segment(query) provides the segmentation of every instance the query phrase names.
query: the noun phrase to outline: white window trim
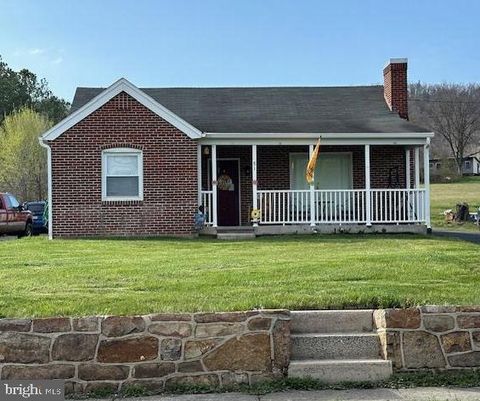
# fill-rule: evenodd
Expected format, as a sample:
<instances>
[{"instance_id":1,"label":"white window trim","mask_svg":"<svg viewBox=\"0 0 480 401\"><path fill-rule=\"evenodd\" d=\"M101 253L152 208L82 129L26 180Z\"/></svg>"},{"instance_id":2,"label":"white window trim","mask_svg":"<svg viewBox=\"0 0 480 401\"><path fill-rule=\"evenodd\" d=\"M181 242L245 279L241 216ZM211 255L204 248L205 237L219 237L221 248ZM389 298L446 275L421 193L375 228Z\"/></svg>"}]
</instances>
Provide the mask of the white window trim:
<instances>
[{"instance_id":1,"label":"white window trim","mask_svg":"<svg viewBox=\"0 0 480 401\"><path fill-rule=\"evenodd\" d=\"M102 151L102 201L143 201L143 152L140 150L132 148L110 148ZM114 155L119 154L127 156L138 156L138 167L139 189L139 196L107 196L107 157L110 155Z\"/></svg>"}]
</instances>

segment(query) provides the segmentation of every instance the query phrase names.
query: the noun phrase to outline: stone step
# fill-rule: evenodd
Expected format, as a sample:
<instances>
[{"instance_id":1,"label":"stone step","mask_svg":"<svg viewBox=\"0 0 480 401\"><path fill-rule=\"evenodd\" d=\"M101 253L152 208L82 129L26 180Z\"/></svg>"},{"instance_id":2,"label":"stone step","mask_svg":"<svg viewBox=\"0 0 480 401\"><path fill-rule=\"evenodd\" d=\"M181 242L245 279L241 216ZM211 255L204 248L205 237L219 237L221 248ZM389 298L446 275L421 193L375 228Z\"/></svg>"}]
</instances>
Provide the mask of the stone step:
<instances>
[{"instance_id":1,"label":"stone step","mask_svg":"<svg viewBox=\"0 0 480 401\"><path fill-rule=\"evenodd\" d=\"M255 239L256 237L254 232L225 232L221 233L217 233L217 239L224 240L236 241L237 240L248 240Z\"/></svg>"},{"instance_id":2,"label":"stone step","mask_svg":"<svg viewBox=\"0 0 480 401\"><path fill-rule=\"evenodd\" d=\"M328 359L340 360L345 359L351 360L358 359L375 359L380 358L380 346L378 337L376 333L340 333L332 334L296 334L291 336L292 346L292 359L302 360L309 359L323 360Z\"/></svg>"},{"instance_id":3,"label":"stone step","mask_svg":"<svg viewBox=\"0 0 480 401\"><path fill-rule=\"evenodd\" d=\"M310 311L291 311L291 327L292 333L342 333L365 332L373 332L373 310L314 310Z\"/></svg>"},{"instance_id":4,"label":"stone step","mask_svg":"<svg viewBox=\"0 0 480 401\"><path fill-rule=\"evenodd\" d=\"M376 359L371 360L325 360L291 361L288 370L288 376L300 378L305 377L309 377L320 380L326 383L355 382L373 382L387 379L393 374L391 361Z\"/></svg>"}]
</instances>

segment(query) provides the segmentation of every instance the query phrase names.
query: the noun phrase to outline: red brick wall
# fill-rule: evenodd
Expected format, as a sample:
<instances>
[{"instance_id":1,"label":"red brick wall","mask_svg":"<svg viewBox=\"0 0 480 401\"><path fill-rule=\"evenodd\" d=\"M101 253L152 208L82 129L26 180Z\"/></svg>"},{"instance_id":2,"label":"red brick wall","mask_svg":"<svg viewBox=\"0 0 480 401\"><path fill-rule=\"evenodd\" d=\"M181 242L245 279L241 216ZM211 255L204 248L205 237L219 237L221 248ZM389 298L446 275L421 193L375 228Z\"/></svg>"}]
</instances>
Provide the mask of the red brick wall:
<instances>
[{"instance_id":1,"label":"red brick wall","mask_svg":"<svg viewBox=\"0 0 480 401\"><path fill-rule=\"evenodd\" d=\"M407 76L407 63L389 63L383 71L384 77L384 93L385 99L390 109L397 112L401 118L408 119L408 99Z\"/></svg>"},{"instance_id":2,"label":"red brick wall","mask_svg":"<svg viewBox=\"0 0 480 401\"><path fill-rule=\"evenodd\" d=\"M149 110L125 93L121 93L96 111L77 124L51 143L52 152L53 198L53 236L58 237L81 236L143 236L166 235L191 235L193 228L193 218L197 204L196 142ZM101 193L101 160L102 150L115 147L132 147L143 150L144 188L144 200L128 202L102 202Z\"/></svg>"},{"instance_id":3,"label":"red brick wall","mask_svg":"<svg viewBox=\"0 0 480 401\"><path fill-rule=\"evenodd\" d=\"M263 190L273 190L290 189L289 156L290 153L297 152L308 152L308 146L257 146L257 167L258 189Z\"/></svg>"},{"instance_id":4,"label":"red brick wall","mask_svg":"<svg viewBox=\"0 0 480 401\"><path fill-rule=\"evenodd\" d=\"M379 189L392 187L395 188L405 188L405 148L402 146L388 146L371 146L370 155L371 177L371 188L375 188ZM390 184L390 173L393 179L396 175L396 171L398 171L398 185L390 185L395 184L394 180Z\"/></svg>"}]
</instances>

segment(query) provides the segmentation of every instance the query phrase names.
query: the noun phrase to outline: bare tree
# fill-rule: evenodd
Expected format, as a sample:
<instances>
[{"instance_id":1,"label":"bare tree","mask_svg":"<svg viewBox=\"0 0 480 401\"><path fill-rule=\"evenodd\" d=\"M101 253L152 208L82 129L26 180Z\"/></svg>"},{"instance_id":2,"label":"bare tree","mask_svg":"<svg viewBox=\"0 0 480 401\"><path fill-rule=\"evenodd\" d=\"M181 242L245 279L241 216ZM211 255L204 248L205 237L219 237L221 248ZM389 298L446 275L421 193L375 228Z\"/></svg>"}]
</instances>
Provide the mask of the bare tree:
<instances>
[{"instance_id":1,"label":"bare tree","mask_svg":"<svg viewBox=\"0 0 480 401\"><path fill-rule=\"evenodd\" d=\"M463 159L469 150L476 150L480 135L480 86L475 84L462 85L458 84L447 84L425 85L419 83L410 86L410 98L411 120L430 129L440 137L436 142L436 149L442 149L442 143L448 146L451 154L454 158L458 172L461 174L462 170Z\"/></svg>"}]
</instances>

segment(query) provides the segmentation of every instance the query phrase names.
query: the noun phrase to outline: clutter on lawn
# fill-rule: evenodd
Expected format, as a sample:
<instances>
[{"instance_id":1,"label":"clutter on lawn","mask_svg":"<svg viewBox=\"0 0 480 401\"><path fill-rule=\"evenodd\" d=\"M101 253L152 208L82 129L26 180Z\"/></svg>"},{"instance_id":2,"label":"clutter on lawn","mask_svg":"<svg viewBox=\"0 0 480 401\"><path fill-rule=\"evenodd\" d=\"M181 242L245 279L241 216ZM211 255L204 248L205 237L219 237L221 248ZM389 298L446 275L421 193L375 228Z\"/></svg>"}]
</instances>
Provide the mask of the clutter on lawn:
<instances>
[{"instance_id":1,"label":"clutter on lawn","mask_svg":"<svg viewBox=\"0 0 480 401\"><path fill-rule=\"evenodd\" d=\"M463 222L468 221L469 217L469 205L466 203L460 203L456 205L456 212L455 221L459 222Z\"/></svg>"},{"instance_id":2,"label":"clutter on lawn","mask_svg":"<svg viewBox=\"0 0 480 401\"><path fill-rule=\"evenodd\" d=\"M480 226L480 206L474 212L470 212L469 204L464 202L456 205L455 213L452 209L448 209L443 212L445 218L445 222L450 224L454 222L461 224L469 221L475 223Z\"/></svg>"}]
</instances>

